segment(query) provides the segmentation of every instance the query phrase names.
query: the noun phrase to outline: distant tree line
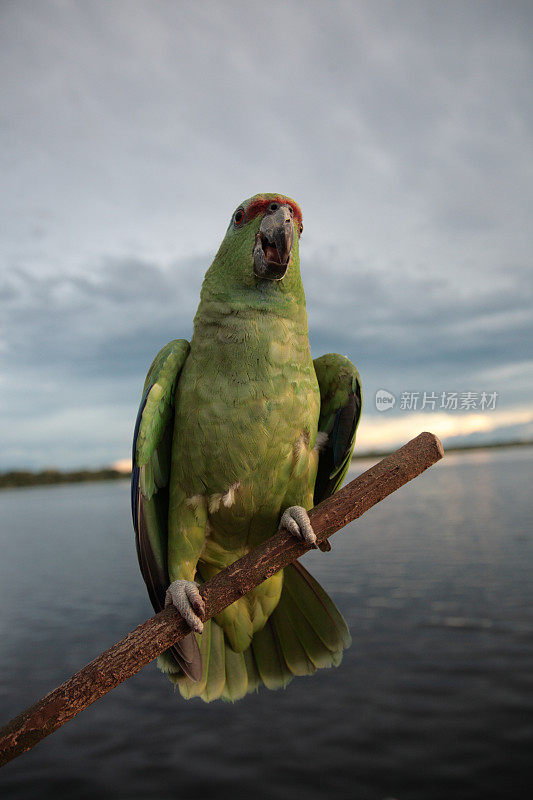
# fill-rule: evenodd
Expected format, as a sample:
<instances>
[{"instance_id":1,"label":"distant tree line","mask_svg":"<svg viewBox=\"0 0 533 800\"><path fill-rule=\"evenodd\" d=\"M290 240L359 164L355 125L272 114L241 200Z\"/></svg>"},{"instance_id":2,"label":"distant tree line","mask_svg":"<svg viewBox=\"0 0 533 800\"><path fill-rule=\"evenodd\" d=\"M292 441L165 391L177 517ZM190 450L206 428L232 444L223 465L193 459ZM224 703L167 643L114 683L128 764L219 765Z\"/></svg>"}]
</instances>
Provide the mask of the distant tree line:
<instances>
[{"instance_id":1,"label":"distant tree line","mask_svg":"<svg viewBox=\"0 0 533 800\"><path fill-rule=\"evenodd\" d=\"M0 472L0 489L32 486L101 481L129 479L130 474L110 468L103 468L98 470L88 470L62 471L54 469L47 469L35 472L28 470L21 470ZM511 440L513 441L493 442L484 444L458 445L445 447L446 453L474 450L523 446L533 446L533 440ZM359 453L355 452L353 460L372 459L381 458L388 455L390 450Z\"/></svg>"},{"instance_id":2,"label":"distant tree line","mask_svg":"<svg viewBox=\"0 0 533 800\"><path fill-rule=\"evenodd\" d=\"M85 482L117 480L130 478L128 474L109 468L105 468L98 470L90 470L62 471L54 469L47 469L36 472L25 470L19 470L4 472L0 472L0 488L13 488L31 486Z\"/></svg>"}]
</instances>

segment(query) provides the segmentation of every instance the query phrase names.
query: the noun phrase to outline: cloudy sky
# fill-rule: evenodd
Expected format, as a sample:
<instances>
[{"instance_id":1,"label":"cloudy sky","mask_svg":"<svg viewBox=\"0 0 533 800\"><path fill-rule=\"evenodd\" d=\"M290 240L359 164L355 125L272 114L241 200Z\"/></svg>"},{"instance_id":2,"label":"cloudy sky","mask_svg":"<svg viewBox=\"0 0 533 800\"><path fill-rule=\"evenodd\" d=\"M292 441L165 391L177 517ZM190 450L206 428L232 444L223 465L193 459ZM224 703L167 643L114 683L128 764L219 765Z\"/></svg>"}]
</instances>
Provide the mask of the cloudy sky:
<instances>
[{"instance_id":1,"label":"cloudy sky","mask_svg":"<svg viewBox=\"0 0 533 800\"><path fill-rule=\"evenodd\" d=\"M239 201L263 190L292 195L303 207L305 229L301 249L313 355L332 350L347 354L361 369L366 403L358 447L365 450L398 444L425 428L442 434L450 441L533 437L533 394L531 245L532 35L533 7L530 2L387 2L295 2L167 2L43 0L31 4L2 0L0 7L0 169L2 173L0 263L0 467L104 465L126 456L145 372L155 352L170 339L190 336L201 281ZM498 393L496 408L453 412L439 408L441 392ZM395 408L377 412L374 399L379 388L395 394ZM402 409L402 393L420 392L417 409ZM419 410L424 390L439 397L435 409Z\"/></svg>"}]
</instances>

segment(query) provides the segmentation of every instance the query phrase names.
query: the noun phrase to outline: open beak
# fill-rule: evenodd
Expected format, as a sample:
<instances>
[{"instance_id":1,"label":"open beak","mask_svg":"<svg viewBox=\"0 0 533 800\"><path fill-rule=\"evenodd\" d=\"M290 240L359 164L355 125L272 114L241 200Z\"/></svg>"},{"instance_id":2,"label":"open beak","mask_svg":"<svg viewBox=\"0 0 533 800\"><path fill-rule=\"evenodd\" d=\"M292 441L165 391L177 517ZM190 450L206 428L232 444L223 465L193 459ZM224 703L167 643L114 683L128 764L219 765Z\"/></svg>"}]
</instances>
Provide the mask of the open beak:
<instances>
[{"instance_id":1,"label":"open beak","mask_svg":"<svg viewBox=\"0 0 533 800\"><path fill-rule=\"evenodd\" d=\"M267 211L262 219L260 227L256 237L253 253L254 263L254 272L257 277L277 281L282 279L286 273L290 258L294 235L293 218L287 205L281 205L274 211Z\"/></svg>"}]
</instances>

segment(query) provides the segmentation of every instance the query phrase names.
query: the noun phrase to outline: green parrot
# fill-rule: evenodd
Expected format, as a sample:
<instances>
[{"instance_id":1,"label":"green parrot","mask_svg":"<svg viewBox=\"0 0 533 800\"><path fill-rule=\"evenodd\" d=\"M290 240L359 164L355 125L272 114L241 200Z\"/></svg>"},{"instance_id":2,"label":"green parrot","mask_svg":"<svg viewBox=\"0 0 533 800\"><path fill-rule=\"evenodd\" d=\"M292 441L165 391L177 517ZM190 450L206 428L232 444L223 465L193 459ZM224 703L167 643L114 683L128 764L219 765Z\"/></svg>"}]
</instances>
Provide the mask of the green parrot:
<instances>
[{"instance_id":1,"label":"green parrot","mask_svg":"<svg viewBox=\"0 0 533 800\"><path fill-rule=\"evenodd\" d=\"M187 622L192 632L159 658L159 665L186 698L238 700L262 684L271 690L286 686L293 677L313 673L317 668L338 665L351 638L340 612L316 580L297 561L272 577L204 624L204 607L198 586L282 528L317 546L307 511L339 488L350 464L362 403L359 373L346 357L332 353L313 360L310 353L305 297L299 269L299 239L303 230L301 208L289 197L265 193L244 201L234 213L219 250L204 279L191 342L175 339L158 353L148 372L137 418L133 442L132 509L138 560L155 611L173 603Z\"/></svg>"}]
</instances>

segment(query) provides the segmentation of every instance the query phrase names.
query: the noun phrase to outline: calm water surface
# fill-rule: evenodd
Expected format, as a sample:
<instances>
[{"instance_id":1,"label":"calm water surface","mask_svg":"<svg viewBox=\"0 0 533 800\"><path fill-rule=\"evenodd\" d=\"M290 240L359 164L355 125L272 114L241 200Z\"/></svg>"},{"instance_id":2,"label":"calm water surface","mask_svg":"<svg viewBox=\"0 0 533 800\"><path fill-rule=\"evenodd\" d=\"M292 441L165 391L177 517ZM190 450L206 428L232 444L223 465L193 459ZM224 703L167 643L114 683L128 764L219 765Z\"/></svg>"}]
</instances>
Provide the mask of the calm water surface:
<instances>
[{"instance_id":1,"label":"calm water surface","mask_svg":"<svg viewBox=\"0 0 533 800\"><path fill-rule=\"evenodd\" d=\"M533 449L453 454L334 537L332 553L307 555L302 561L331 593L349 623L354 641L339 668L296 680L281 693L263 690L234 705L182 700L153 664L0 772L0 798L181 798L325 798L424 800L483 798L529 798L533 796L533 496L532 485ZM5 491L0 494L0 721L6 721L51 689L148 616L152 612L137 567L129 516L128 484L105 483ZM358 462L350 477L370 465Z\"/></svg>"}]
</instances>

